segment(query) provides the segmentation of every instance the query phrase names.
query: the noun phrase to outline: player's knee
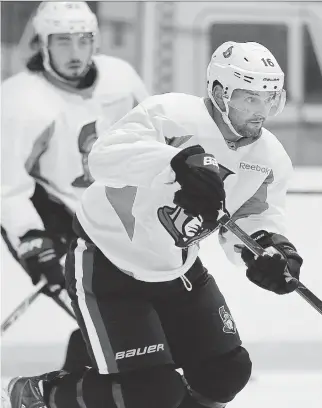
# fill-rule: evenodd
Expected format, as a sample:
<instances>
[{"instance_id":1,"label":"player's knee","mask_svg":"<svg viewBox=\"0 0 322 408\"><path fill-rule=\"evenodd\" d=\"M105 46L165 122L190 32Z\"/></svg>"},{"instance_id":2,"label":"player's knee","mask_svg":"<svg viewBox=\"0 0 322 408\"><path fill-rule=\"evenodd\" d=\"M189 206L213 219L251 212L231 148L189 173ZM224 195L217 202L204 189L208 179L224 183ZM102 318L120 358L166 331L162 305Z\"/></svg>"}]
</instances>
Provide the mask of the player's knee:
<instances>
[{"instance_id":1,"label":"player's knee","mask_svg":"<svg viewBox=\"0 0 322 408\"><path fill-rule=\"evenodd\" d=\"M195 367L185 371L185 376L188 383L192 390L213 401L220 402L227 402L232 400L245 386L248 382L251 374L252 364L248 352L241 346L230 352L220 356L212 356Z\"/></svg>"},{"instance_id":2,"label":"player's knee","mask_svg":"<svg viewBox=\"0 0 322 408\"><path fill-rule=\"evenodd\" d=\"M83 396L85 404L88 408L111 407L125 406L127 408L175 408L179 406L185 395L186 390L181 377L171 366L161 366L159 367L146 369L113 375L100 375L92 370L86 375L86 379L83 383Z\"/></svg>"}]
</instances>

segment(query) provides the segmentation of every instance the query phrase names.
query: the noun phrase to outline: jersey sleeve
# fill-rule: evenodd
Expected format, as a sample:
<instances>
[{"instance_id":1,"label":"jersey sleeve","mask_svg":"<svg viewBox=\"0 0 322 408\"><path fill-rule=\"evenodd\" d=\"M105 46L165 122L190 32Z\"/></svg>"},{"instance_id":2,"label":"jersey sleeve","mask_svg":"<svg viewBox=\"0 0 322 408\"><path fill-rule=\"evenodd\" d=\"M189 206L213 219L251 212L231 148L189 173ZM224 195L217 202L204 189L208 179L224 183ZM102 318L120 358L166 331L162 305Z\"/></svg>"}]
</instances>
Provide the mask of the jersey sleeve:
<instances>
[{"instance_id":1,"label":"jersey sleeve","mask_svg":"<svg viewBox=\"0 0 322 408\"><path fill-rule=\"evenodd\" d=\"M286 226L285 213L286 195L288 186L293 170L291 162L287 155L281 159L276 171L272 170L268 177L254 195L237 210L232 216L232 218L240 228L250 235L260 230L265 230L269 232L285 235L287 231ZM219 233L219 241L226 254L227 258L236 265L243 264L237 245L241 245L243 243L229 231L221 229Z\"/></svg>"},{"instance_id":2,"label":"jersey sleeve","mask_svg":"<svg viewBox=\"0 0 322 408\"><path fill-rule=\"evenodd\" d=\"M134 69L132 69L133 71L133 75L132 73L133 79L133 93L134 97L138 104L139 103L140 103L150 96L148 91L144 83L140 77Z\"/></svg>"},{"instance_id":3,"label":"jersey sleeve","mask_svg":"<svg viewBox=\"0 0 322 408\"><path fill-rule=\"evenodd\" d=\"M128 73L130 80L132 91L134 99L134 106L135 106L143 101L148 97L150 96L149 92L146 87L143 81L134 68L128 63L123 62L127 65L126 66L128 71Z\"/></svg>"},{"instance_id":4,"label":"jersey sleeve","mask_svg":"<svg viewBox=\"0 0 322 408\"><path fill-rule=\"evenodd\" d=\"M34 157L38 155L45 149L48 130L47 125L47 120L38 116L36 119L27 108L20 110L18 101L10 101L10 96L6 97L6 89L2 94L3 98L2 109L1 132L1 138L2 146L1 150L2 162L2 186L1 190L2 208L1 224L6 231L11 242L15 247L19 242L19 238L23 235L30 229L44 229L43 223L38 213L30 200L34 192L35 184L34 178L29 174L33 161Z\"/></svg>"},{"instance_id":5,"label":"jersey sleeve","mask_svg":"<svg viewBox=\"0 0 322 408\"><path fill-rule=\"evenodd\" d=\"M155 97L150 97L133 109L124 117L109 129L98 129L98 137L89 155L89 165L90 171L95 180L108 186L113 187L135 186L142 187L153 187L161 183L174 183L175 175L170 165L170 161L178 152L178 148L166 143L166 137L184 136L187 132L184 128L164 114Z\"/></svg>"}]
</instances>

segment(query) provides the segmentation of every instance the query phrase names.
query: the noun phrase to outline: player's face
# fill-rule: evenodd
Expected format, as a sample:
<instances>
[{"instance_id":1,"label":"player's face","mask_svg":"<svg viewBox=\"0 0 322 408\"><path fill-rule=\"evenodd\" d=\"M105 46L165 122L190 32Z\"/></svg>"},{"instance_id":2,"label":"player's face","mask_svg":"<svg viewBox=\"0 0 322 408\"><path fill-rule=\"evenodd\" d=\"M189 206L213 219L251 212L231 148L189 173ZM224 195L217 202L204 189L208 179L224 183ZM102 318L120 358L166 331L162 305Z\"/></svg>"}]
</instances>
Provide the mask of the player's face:
<instances>
[{"instance_id":1,"label":"player's face","mask_svg":"<svg viewBox=\"0 0 322 408\"><path fill-rule=\"evenodd\" d=\"M255 137L259 136L263 125L269 114L273 104L275 92L270 92L264 91L256 92L238 89L239 90L234 90L231 98L229 102L229 118L235 130L241 135L245 137Z\"/></svg>"},{"instance_id":2,"label":"player's face","mask_svg":"<svg viewBox=\"0 0 322 408\"><path fill-rule=\"evenodd\" d=\"M89 33L79 33L71 34L65 33L67 34L54 34L50 36L48 46L51 64L55 71L63 78L73 80L81 78L83 73L86 72L89 63L93 53L93 36Z\"/></svg>"}]
</instances>

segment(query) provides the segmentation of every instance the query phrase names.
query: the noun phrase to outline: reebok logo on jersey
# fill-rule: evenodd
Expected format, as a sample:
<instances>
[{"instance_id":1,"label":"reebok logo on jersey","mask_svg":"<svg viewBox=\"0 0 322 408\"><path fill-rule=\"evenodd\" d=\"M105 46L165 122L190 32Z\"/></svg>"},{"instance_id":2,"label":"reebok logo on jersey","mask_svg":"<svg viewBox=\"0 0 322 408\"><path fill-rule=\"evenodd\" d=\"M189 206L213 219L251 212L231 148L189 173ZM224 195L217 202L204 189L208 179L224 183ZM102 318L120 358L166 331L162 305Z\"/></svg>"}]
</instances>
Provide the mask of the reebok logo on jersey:
<instances>
[{"instance_id":1,"label":"reebok logo on jersey","mask_svg":"<svg viewBox=\"0 0 322 408\"><path fill-rule=\"evenodd\" d=\"M269 167L261 166L257 164L253 164L245 162L240 162L239 168L245 170L255 171L258 172L269 175L269 174L271 170Z\"/></svg>"},{"instance_id":2,"label":"reebok logo on jersey","mask_svg":"<svg viewBox=\"0 0 322 408\"><path fill-rule=\"evenodd\" d=\"M143 348L131 349L119 352L117 352L115 356L115 360L123 359L124 358L128 358L141 355L158 352L160 351L164 351L164 344L160 343L162 344L156 344L148 346L146 346Z\"/></svg>"}]
</instances>

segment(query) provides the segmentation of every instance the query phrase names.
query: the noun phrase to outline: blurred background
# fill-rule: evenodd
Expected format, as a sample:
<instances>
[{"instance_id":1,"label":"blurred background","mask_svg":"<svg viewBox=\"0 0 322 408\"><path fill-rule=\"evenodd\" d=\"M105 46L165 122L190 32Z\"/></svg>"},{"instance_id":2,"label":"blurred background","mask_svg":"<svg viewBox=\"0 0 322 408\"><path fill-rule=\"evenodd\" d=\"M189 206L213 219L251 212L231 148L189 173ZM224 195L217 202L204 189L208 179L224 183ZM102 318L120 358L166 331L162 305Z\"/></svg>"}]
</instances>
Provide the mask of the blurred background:
<instances>
[{"instance_id":1,"label":"blurred background","mask_svg":"<svg viewBox=\"0 0 322 408\"><path fill-rule=\"evenodd\" d=\"M322 115L322 5L318 2L284 2L280 1L234 2L135 2L91 1L89 4L98 17L101 31L101 52L123 58L133 64L141 75L152 93L160 93L172 91L190 93L201 96L205 95L206 87L205 73L211 54L218 45L227 40L248 41L256 41L268 47L276 57L286 75L286 86L288 101L285 111L267 126L276 133L285 146L295 165L322 165L322 144L321 137ZM34 1L1 1L1 74L2 80L23 68L23 60L31 53L28 47L31 34L29 22L31 16L40 2Z\"/></svg>"},{"instance_id":2,"label":"blurred background","mask_svg":"<svg viewBox=\"0 0 322 408\"><path fill-rule=\"evenodd\" d=\"M275 55L286 75L287 104L283 114L267 122L267 128L273 132L282 143L293 161L295 171L287 201L287 218L290 234L305 261L302 270L303 282L322 299L322 274L321 261L322 239L322 2L303 2L262 1L252 2L153 2L93 1L88 3L98 17L101 35L101 52L122 58L133 64L144 80L151 93L182 92L206 96L206 69L212 52L224 41L254 41L265 45ZM228 302L246 346L251 352L254 363L254 376L250 386L231 407L246 406L302 407L311 408L321 407L322 395L322 317L296 294L281 297L263 291L248 282L241 271L229 264L218 245L216 237L211 237L202 244L201 255L206 265L215 276ZM42 298L9 329L2 340L2 376L19 375L54 369L61 363L69 334L74 327L74 322L46 298ZM25 60L30 54L29 42L32 35L30 19L40 1L10 1L1 3L1 81L23 69ZM32 290L29 280L10 256L2 242L1 247L2 290L2 320Z\"/></svg>"}]
</instances>

